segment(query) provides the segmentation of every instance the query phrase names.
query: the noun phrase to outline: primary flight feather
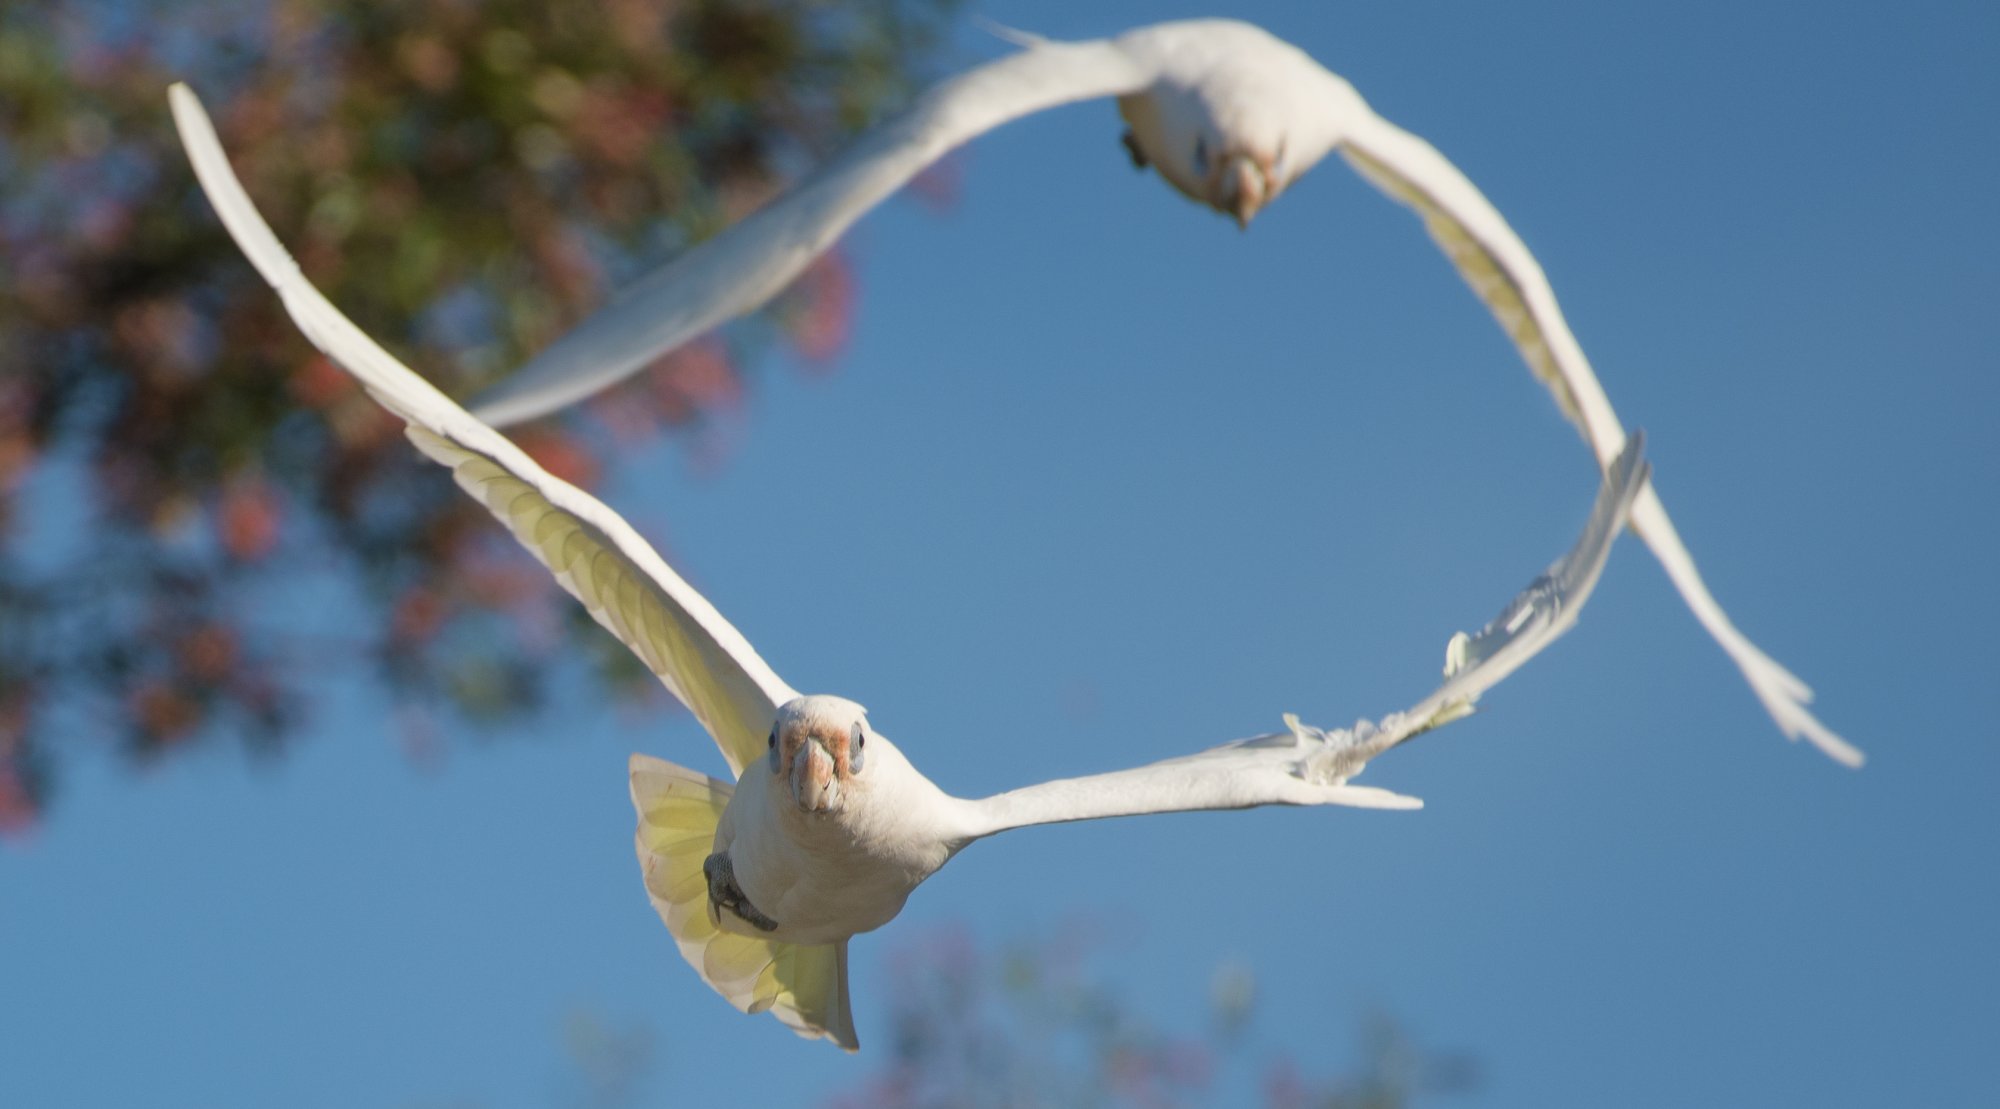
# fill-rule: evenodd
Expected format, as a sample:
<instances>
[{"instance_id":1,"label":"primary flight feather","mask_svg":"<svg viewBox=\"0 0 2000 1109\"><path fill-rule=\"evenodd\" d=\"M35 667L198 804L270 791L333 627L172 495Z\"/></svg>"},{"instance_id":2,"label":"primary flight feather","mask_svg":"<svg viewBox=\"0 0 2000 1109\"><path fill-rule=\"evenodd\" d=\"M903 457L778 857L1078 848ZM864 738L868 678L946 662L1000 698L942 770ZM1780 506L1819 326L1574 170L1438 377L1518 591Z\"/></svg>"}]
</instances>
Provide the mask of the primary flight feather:
<instances>
[{"instance_id":1,"label":"primary flight feather","mask_svg":"<svg viewBox=\"0 0 2000 1109\"><path fill-rule=\"evenodd\" d=\"M1018 827L1135 814L1281 804L1416 808L1417 799L1349 782L1378 753L1467 714L1481 694L1568 629L1593 588L1616 534L1648 478L1637 435L1610 466L1581 539L1482 631L1450 640L1443 686L1409 710L1349 729L1322 731L1286 717L1287 730L1134 769L1044 783L977 800L952 797L929 781L872 723L864 707L842 697L799 694L775 675L744 638L609 507L545 471L501 434L434 389L352 324L307 281L243 191L197 98L183 85L170 90L173 113L200 182L228 230L311 341L405 424L412 443L446 468L693 712L719 745L736 781L728 784L641 754L630 758L630 789L639 820L635 843L648 894L686 960L708 984L743 1012L769 1011L800 1034L858 1047L848 996L847 940L892 920L916 886L976 839Z\"/></svg>"},{"instance_id":2,"label":"primary flight feather","mask_svg":"<svg viewBox=\"0 0 2000 1109\"><path fill-rule=\"evenodd\" d=\"M1022 49L932 87L904 114L874 129L828 166L765 208L649 275L475 401L473 411L498 427L545 415L620 380L697 335L768 301L861 216L944 153L992 128L1048 107L1113 95L1128 128L1123 139L1136 165L1154 167L1175 189L1244 223L1334 149L1368 180L1413 210L1583 435L1602 468L1621 452L1626 435L1533 255L1479 190L1430 144L1378 116L1350 84L1295 47L1253 26L1224 19L1153 24L1103 41L1057 42L1009 32ZM1730 656L1785 735L1808 740L1839 762L1858 767L1863 755L1810 713L1811 689L1740 633L1710 593L1655 492L1649 486L1632 510L1630 524L1654 553L1701 624Z\"/></svg>"}]
</instances>

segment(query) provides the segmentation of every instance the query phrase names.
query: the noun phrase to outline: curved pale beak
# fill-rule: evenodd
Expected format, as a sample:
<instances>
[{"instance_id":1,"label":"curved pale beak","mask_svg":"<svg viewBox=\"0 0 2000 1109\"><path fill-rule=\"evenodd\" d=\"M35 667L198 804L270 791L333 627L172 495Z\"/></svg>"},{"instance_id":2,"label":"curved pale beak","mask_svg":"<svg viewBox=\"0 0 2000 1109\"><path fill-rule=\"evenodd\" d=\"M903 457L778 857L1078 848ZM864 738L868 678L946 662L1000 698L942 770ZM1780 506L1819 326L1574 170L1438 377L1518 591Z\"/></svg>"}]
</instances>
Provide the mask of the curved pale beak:
<instances>
[{"instance_id":1,"label":"curved pale beak","mask_svg":"<svg viewBox=\"0 0 2000 1109\"><path fill-rule=\"evenodd\" d=\"M835 771L835 760L818 738L810 738L801 747L794 757L790 784L795 802L802 811L817 813L829 812L839 799L839 785Z\"/></svg>"},{"instance_id":2,"label":"curved pale beak","mask_svg":"<svg viewBox=\"0 0 2000 1109\"><path fill-rule=\"evenodd\" d=\"M1228 158L1221 170L1216 207L1234 217L1240 228L1247 228L1248 223L1270 198L1268 176L1263 166L1247 154L1235 154Z\"/></svg>"}]
</instances>

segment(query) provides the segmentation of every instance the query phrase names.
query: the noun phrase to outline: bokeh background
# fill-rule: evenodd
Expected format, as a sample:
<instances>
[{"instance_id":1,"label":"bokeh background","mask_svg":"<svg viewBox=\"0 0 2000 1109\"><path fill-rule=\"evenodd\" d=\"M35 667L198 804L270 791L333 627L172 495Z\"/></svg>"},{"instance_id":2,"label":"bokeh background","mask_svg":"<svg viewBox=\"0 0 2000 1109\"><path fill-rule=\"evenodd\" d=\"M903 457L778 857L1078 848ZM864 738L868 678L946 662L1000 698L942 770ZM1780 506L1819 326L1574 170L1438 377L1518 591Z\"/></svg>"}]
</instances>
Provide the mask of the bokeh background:
<instances>
[{"instance_id":1,"label":"bokeh background","mask_svg":"<svg viewBox=\"0 0 2000 1109\"><path fill-rule=\"evenodd\" d=\"M1824 717L1872 756L1857 774L1783 741L1639 545L1623 543L1578 630L1489 696L1485 712L1385 758L1366 779L1426 798L1422 814L1265 810L1030 830L977 846L921 890L897 923L855 941L858 1060L732 1012L682 965L633 873L623 760L634 749L717 771L713 746L316 359L225 241L170 145L163 83L193 77L261 206L335 301L423 370L465 392L546 341L641 267L736 217L930 79L1004 50L955 7L611 3L586 18L529 5L66 2L0 9L0 826L0 1099L21 1104L483 1105L875 1102L1395 1104L1431 1096L1464 1105L1976 1104L2000 1093L1987 1053L2000 1032L1994 642L1995 369L1997 13L1988 5L1579 4L983 4L978 14L1063 38L1200 13L1246 17L1299 44L1461 165L1535 249L1626 422L1647 429L1660 491L1717 594L1749 634L1818 688ZM1137 763L1273 728L1285 710L1329 727L1403 707L1431 687L1449 633L1478 625L1572 539L1595 486L1585 450L1412 217L1330 161L1241 233L1128 166L1108 103L1057 110L987 136L874 216L777 308L671 360L620 397L525 433L533 450L626 513L796 687L854 696L940 785L967 795Z\"/></svg>"}]
</instances>

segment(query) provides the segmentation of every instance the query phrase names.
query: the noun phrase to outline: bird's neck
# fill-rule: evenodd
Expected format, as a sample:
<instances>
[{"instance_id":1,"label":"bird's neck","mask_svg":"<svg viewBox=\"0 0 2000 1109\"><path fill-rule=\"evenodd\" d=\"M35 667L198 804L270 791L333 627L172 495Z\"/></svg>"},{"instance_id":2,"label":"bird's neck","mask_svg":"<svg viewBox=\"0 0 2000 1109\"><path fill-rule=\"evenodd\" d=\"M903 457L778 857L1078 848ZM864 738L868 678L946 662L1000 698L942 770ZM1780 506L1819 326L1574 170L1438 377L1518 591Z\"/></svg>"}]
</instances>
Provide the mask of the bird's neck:
<instances>
[{"instance_id":1,"label":"bird's neck","mask_svg":"<svg viewBox=\"0 0 2000 1109\"><path fill-rule=\"evenodd\" d=\"M894 856L929 873L967 843L965 801L948 795L915 768L886 737L877 736L869 745L866 784L852 795L852 804L839 813L825 832L872 855Z\"/></svg>"}]
</instances>

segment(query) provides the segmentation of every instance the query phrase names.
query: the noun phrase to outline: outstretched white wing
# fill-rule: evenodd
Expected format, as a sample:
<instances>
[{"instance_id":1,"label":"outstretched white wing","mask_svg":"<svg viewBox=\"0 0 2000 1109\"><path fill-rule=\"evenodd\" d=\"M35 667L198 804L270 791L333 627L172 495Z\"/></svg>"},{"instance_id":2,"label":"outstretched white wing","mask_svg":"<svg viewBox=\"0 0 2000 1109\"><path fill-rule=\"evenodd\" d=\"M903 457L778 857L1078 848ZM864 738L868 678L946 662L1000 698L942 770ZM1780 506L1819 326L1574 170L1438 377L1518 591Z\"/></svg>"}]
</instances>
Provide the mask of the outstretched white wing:
<instances>
[{"instance_id":1,"label":"outstretched white wing","mask_svg":"<svg viewBox=\"0 0 2000 1109\"><path fill-rule=\"evenodd\" d=\"M755 309L776 295L860 217L948 151L1005 122L1064 103L1134 91L1152 79L1149 70L1111 40L1068 43L1028 40L1027 48L933 86L906 113L874 129L830 165L765 208L635 283L612 303L472 402L473 413L500 427L542 416L617 382L708 329Z\"/></svg>"},{"instance_id":2,"label":"outstretched white wing","mask_svg":"<svg viewBox=\"0 0 2000 1109\"><path fill-rule=\"evenodd\" d=\"M1372 808L1413 809L1422 801L1386 790L1348 784L1370 759L1410 738L1469 714L1478 697L1569 629L1591 593L1630 508L1645 486L1650 468L1641 460L1642 437L1636 434L1607 471L1585 529L1576 544L1476 635L1456 634L1447 648L1444 684L1412 709L1342 730L1324 731L1285 716L1288 731L1239 741L1193 755L1114 773L1048 782L965 804L968 839L1022 826L1158 812L1243 808L1269 804L1336 804Z\"/></svg>"},{"instance_id":3,"label":"outstretched white wing","mask_svg":"<svg viewBox=\"0 0 2000 1109\"><path fill-rule=\"evenodd\" d=\"M1651 466L1643 460L1644 433L1634 433L1607 469L1593 509L1577 542L1476 634L1457 633L1447 644L1444 684L1411 709L1384 719L1371 730L1359 725L1345 742L1333 742L1329 733L1321 733L1329 749L1308 762L1308 778L1345 780L1378 754L1424 732L1469 714L1478 698L1568 630L1595 587L1613 543L1629 513L1649 487ZM1289 718L1290 731L1298 734L1302 728Z\"/></svg>"},{"instance_id":4,"label":"outstretched white wing","mask_svg":"<svg viewBox=\"0 0 2000 1109\"><path fill-rule=\"evenodd\" d=\"M1490 202L1456 167L1427 142L1378 117L1344 81L1337 81L1343 137L1337 147L1358 172L1386 193L1416 211L1435 240L1510 337L1536 376L1550 388L1563 412L1577 423L1602 466L1609 466L1626 444L1623 428L1557 304L1553 290L1532 254ZM1654 553L1697 618L1734 661L1783 732L1792 739L1805 738L1842 764L1860 766L1863 755L1810 714L1811 689L1747 639L1733 624L1709 592L1654 490L1648 487L1631 508L1630 525Z\"/></svg>"},{"instance_id":5,"label":"outstretched white wing","mask_svg":"<svg viewBox=\"0 0 2000 1109\"><path fill-rule=\"evenodd\" d=\"M356 378L389 410L407 422L409 438L430 457L451 468L458 483L491 511L601 623L634 652L710 731L735 773L762 756L777 707L796 696L714 608L674 572L622 518L588 494L547 473L508 440L470 415L363 334L308 283L249 199L226 159L207 114L191 91L177 83L170 92L174 116L200 182L235 241L282 298L290 315L313 344Z\"/></svg>"}]
</instances>

